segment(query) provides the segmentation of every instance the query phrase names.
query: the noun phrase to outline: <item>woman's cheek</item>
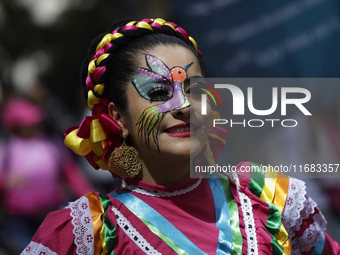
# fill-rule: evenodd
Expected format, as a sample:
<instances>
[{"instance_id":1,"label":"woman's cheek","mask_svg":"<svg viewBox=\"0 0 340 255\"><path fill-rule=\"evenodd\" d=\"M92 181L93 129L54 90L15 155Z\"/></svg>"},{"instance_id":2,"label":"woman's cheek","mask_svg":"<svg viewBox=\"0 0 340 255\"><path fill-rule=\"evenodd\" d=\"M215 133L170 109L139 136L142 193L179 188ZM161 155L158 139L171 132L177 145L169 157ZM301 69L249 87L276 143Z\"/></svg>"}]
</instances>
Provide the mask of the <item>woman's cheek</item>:
<instances>
[{"instance_id":1,"label":"woman's cheek","mask_svg":"<svg viewBox=\"0 0 340 255\"><path fill-rule=\"evenodd\" d=\"M202 110L202 104L201 99L193 98L189 98L190 103L191 107L191 118L196 118L202 123L200 123L201 125L204 124L208 126L210 126L212 122L212 112L211 105L209 100L207 100L206 109L206 114L203 115L201 112Z\"/></svg>"},{"instance_id":2,"label":"woman's cheek","mask_svg":"<svg viewBox=\"0 0 340 255\"><path fill-rule=\"evenodd\" d=\"M161 110L156 104L155 106L151 106L143 110L143 111L139 117L137 122L136 125L138 134L143 140L145 144L145 145L151 148L151 146L155 146L159 151L159 147L158 136L160 124L163 118L164 114Z\"/></svg>"}]
</instances>

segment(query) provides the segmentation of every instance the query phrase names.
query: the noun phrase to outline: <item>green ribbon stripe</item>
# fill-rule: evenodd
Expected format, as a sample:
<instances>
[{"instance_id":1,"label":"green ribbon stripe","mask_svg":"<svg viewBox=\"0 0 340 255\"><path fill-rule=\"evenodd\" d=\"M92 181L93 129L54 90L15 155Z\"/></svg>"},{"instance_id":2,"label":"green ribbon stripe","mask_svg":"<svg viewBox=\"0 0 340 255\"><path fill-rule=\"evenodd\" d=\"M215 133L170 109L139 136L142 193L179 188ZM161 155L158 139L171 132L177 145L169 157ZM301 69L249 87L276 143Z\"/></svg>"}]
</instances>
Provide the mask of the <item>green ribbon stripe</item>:
<instances>
[{"instance_id":1,"label":"green ribbon stripe","mask_svg":"<svg viewBox=\"0 0 340 255\"><path fill-rule=\"evenodd\" d=\"M275 237L271 234L269 235L272 237L271 242L272 247L273 255L282 255L284 251L284 248L280 245Z\"/></svg>"},{"instance_id":2,"label":"green ribbon stripe","mask_svg":"<svg viewBox=\"0 0 340 255\"><path fill-rule=\"evenodd\" d=\"M281 213L277 207L274 204L266 202L270 209L267 218L267 228L272 235L273 235L277 234L280 230L281 224Z\"/></svg>"},{"instance_id":3,"label":"green ribbon stripe","mask_svg":"<svg viewBox=\"0 0 340 255\"><path fill-rule=\"evenodd\" d=\"M176 243L166 236L166 235L153 225L141 215L132 209L128 207L128 209L140 219L152 232L162 240L172 249L178 254L181 255L189 255L189 254L179 247Z\"/></svg>"},{"instance_id":4,"label":"green ribbon stripe","mask_svg":"<svg viewBox=\"0 0 340 255\"><path fill-rule=\"evenodd\" d=\"M281 213L277 207L273 204L266 202L270 209L267 218L267 228L272 238L271 242L273 253L274 254L283 254L284 250L284 249L278 242L275 236L274 235L280 231L281 221Z\"/></svg>"},{"instance_id":5,"label":"green ribbon stripe","mask_svg":"<svg viewBox=\"0 0 340 255\"><path fill-rule=\"evenodd\" d=\"M242 253L243 239L240 231L239 222L239 213L237 205L232 194L230 190L230 186L229 179L225 176L219 174L220 178L220 180L228 205L230 217L230 223L232 232L233 240L231 252L231 255L237 255Z\"/></svg>"},{"instance_id":6,"label":"green ribbon stripe","mask_svg":"<svg viewBox=\"0 0 340 255\"><path fill-rule=\"evenodd\" d=\"M277 207L273 204L268 202L266 202L269 208L269 211L266 222L266 227L270 233L270 234L272 238L271 242L273 253L274 254L283 254L284 249L283 248L278 242L274 235L280 231L281 221L281 213ZM248 189L254 194L258 197L260 198L263 191L263 189L265 182L265 172L261 171L263 170L260 165L253 163L251 163L252 170L253 169L257 169L260 171L256 171L252 172L252 177L249 184Z\"/></svg>"},{"instance_id":7,"label":"green ribbon stripe","mask_svg":"<svg viewBox=\"0 0 340 255\"><path fill-rule=\"evenodd\" d=\"M281 213L279 209L273 204L266 202L270 209L267 218L267 228L272 238L271 242L273 253L274 254L283 254L284 250L284 249L278 242L275 236L274 235L280 231L281 221Z\"/></svg>"},{"instance_id":8,"label":"green ribbon stripe","mask_svg":"<svg viewBox=\"0 0 340 255\"><path fill-rule=\"evenodd\" d=\"M265 173L261 170L263 170L260 165L253 163L251 163L251 167L252 169L256 169L260 170L258 172L256 171L252 172L251 179L248 188L250 191L258 197L260 198L260 197L262 193L265 181Z\"/></svg>"},{"instance_id":9,"label":"green ribbon stripe","mask_svg":"<svg viewBox=\"0 0 340 255\"><path fill-rule=\"evenodd\" d=\"M102 203L104 210L104 237L106 245L108 252L109 255L115 255L115 253L113 249L113 247L117 239L116 233L116 229L113 223L107 218L106 213L107 210L111 202L109 198L105 195L103 194L99 194L99 197Z\"/></svg>"}]
</instances>

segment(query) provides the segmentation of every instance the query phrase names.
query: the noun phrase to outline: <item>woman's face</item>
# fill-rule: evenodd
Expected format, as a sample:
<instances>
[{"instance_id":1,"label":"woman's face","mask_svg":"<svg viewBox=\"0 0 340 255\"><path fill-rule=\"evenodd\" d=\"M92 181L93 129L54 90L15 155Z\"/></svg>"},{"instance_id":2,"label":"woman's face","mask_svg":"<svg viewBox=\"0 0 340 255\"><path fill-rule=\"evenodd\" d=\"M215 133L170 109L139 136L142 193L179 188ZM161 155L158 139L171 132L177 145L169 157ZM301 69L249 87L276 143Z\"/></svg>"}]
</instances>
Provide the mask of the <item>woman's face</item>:
<instances>
[{"instance_id":1,"label":"woman's face","mask_svg":"<svg viewBox=\"0 0 340 255\"><path fill-rule=\"evenodd\" d=\"M125 121L129 137L135 147L140 153L142 157L165 156L169 155L189 158L190 155L196 155L203 149L209 134L211 115L210 106L208 103L208 115L201 116L201 97L197 94L193 94L194 89L190 84L190 78L203 76L196 56L189 50L181 46L157 46L138 58L138 63L139 67L138 72L127 87L127 97L128 109L126 112Z\"/></svg>"}]
</instances>

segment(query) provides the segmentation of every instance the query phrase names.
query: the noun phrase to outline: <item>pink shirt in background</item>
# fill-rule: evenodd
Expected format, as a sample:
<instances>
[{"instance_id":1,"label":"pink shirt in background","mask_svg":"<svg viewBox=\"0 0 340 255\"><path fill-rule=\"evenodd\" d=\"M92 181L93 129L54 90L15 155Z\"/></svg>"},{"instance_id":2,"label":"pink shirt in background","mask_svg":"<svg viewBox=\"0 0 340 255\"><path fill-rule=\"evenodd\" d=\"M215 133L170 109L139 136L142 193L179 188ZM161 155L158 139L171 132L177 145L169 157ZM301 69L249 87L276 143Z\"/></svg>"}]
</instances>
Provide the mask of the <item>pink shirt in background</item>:
<instances>
[{"instance_id":1,"label":"pink shirt in background","mask_svg":"<svg viewBox=\"0 0 340 255\"><path fill-rule=\"evenodd\" d=\"M47 139L43 136L38 136L28 139L23 139L13 136L8 141L1 152L0 161L0 180L2 178L3 200L7 213L14 215L32 216L56 209L61 206L65 205L65 183L68 183L75 196L79 197L95 189L92 186L81 171L78 166L65 147L56 139Z\"/></svg>"}]
</instances>

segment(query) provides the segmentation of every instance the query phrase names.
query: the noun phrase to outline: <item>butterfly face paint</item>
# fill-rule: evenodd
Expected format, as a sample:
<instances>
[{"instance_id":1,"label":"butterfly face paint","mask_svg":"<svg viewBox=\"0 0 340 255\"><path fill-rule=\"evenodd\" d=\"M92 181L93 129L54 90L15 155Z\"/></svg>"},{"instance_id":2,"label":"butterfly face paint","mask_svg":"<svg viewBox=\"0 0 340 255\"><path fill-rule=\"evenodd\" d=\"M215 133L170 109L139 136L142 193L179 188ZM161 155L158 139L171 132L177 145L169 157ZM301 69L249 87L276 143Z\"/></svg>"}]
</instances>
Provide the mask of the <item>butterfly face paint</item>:
<instances>
[{"instance_id":1,"label":"butterfly face paint","mask_svg":"<svg viewBox=\"0 0 340 255\"><path fill-rule=\"evenodd\" d=\"M144 99L152 101L165 101L164 103L152 106L149 107L143 110L136 124L138 135L142 137L146 144L150 147L150 140L152 140L159 151L159 145L157 136L160 124L165 114L170 111L183 109L190 106L189 101L185 94L184 87L184 81L186 80L187 76L186 70L193 64L193 62L184 67L176 66L170 69L162 61L156 57L151 55L145 55L146 64L150 69L143 68L139 68L136 76L132 81L132 83L138 92Z\"/></svg>"}]
</instances>

